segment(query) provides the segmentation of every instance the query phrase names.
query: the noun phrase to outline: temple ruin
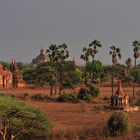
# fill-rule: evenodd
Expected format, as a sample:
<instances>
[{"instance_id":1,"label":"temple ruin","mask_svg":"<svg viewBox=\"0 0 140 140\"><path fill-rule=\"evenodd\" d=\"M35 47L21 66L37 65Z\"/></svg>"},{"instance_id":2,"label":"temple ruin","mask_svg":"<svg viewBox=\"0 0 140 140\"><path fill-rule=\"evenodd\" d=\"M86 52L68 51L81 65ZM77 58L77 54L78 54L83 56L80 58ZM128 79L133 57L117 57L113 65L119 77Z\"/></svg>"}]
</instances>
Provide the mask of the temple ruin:
<instances>
[{"instance_id":1,"label":"temple ruin","mask_svg":"<svg viewBox=\"0 0 140 140\"><path fill-rule=\"evenodd\" d=\"M0 63L0 87L3 88L9 88L13 87L14 88L21 87L25 87L25 83L23 79L22 72L18 70L18 68L15 60L12 60L12 63L10 65L10 69L9 69L5 67Z\"/></svg>"},{"instance_id":2,"label":"temple ruin","mask_svg":"<svg viewBox=\"0 0 140 140\"><path fill-rule=\"evenodd\" d=\"M41 48L40 53L37 57L32 60L32 65L36 66L37 65L42 63L47 62L49 61L49 57L44 48Z\"/></svg>"},{"instance_id":3,"label":"temple ruin","mask_svg":"<svg viewBox=\"0 0 140 140\"><path fill-rule=\"evenodd\" d=\"M0 63L0 87L6 88L7 87L11 87L12 85L12 73L5 67Z\"/></svg>"},{"instance_id":4,"label":"temple ruin","mask_svg":"<svg viewBox=\"0 0 140 140\"><path fill-rule=\"evenodd\" d=\"M21 87L25 87L25 83L23 79L22 72L20 71L19 70L17 66L17 64L15 60L12 60L12 63L10 65L10 71L12 74L12 87L14 88Z\"/></svg>"}]
</instances>

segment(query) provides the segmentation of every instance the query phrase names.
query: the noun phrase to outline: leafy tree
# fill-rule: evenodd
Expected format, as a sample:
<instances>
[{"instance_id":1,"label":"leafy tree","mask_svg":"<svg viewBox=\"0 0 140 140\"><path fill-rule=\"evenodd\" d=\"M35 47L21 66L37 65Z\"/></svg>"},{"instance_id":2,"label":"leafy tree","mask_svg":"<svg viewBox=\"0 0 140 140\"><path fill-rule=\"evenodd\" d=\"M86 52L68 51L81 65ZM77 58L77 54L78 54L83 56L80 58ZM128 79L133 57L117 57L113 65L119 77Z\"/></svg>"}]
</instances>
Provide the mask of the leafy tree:
<instances>
[{"instance_id":1,"label":"leafy tree","mask_svg":"<svg viewBox=\"0 0 140 140\"><path fill-rule=\"evenodd\" d=\"M27 69L23 72L23 79L27 82L25 83L32 84L34 85L36 80L36 73L35 68L31 67Z\"/></svg>"},{"instance_id":2,"label":"leafy tree","mask_svg":"<svg viewBox=\"0 0 140 140\"><path fill-rule=\"evenodd\" d=\"M50 122L47 118L46 114L37 108L29 106L29 105L24 102L12 98L4 95L0 95L0 135L1 136L3 140L10 139L10 140L21 139L27 137L36 136L36 134L48 135L51 129L51 125L52 126Z\"/></svg>"},{"instance_id":3,"label":"leafy tree","mask_svg":"<svg viewBox=\"0 0 140 140\"><path fill-rule=\"evenodd\" d=\"M118 56L120 60L121 57L120 48L116 48L115 46L112 46L110 47L111 51L110 49L110 54L112 57L112 97L114 93L114 67L116 63L117 65L117 58Z\"/></svg>"},{"instance_id":4,"label":"leafy tree","mask_svg":"<svg viewBox=\"0 0 140 140\"><path fill-rule=\"evenodd\" d=\"M101 62L98 60L94 60L94 67L92 67L92 63L90 62L87 63L87 69L89 73L93 73L91 74L95 76L91 79L93 80L97 81L95 80L104 81L105 77L105 74L104 69Z\"/></svg>"},{"instance_id":5,"label":"leafy tree","mask_svg":"<svg viewBox=\"0 0 140 140\"><path fill-rule=\"evenodd\" d=\"M140 53L140 41L136 40L132 43L132 45L134 53L134 60L135 58L134 66L134 70L136 68L137 62L138 57L139 59ZM135 95L135 80L136 76L134 76L133 85L133 98Z\"/></svg>"},{"instance_id":6,"label":"leafy tree","mask_svg":"<svg viewBox=\"0 0 140 140\"><path fill-rule=\"evenodd\" d=\"M140 84L140 69L138 67L134 69L130 69L128 73L128 75L124 80L126 81L124 82L131 83L135 80L135 84L136 83Z\"/></svg>"},{"instance_id":7,"label":"leafy tree","mask_svg":"<svg viewBox=\"0 0 140 140\"><path fill-rule=\"evenodd\" d=\"M75 64L71 61L65 61L64 63L63 74L62 72L63 78L63 88L72 88L73 90L74 86L75 85L81 81L80 76L77 72L77 68Z\"/></svg>"}]
</instances>

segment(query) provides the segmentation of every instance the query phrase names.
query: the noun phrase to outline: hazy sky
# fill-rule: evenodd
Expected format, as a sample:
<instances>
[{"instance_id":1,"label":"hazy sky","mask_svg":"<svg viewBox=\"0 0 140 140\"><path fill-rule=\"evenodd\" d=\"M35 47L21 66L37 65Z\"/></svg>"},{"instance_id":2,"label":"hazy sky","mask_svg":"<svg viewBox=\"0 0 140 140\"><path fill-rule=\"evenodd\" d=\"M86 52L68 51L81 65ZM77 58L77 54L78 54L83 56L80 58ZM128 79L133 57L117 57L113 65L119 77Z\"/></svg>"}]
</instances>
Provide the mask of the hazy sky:
<instances>
[{"instance_id":1,"label":"hazy sky","mask_svg":"<svg viewBox=\"0 0 140 140\"><path fill-rule=\"evenodd\" d=\"M71 58L75 56L78 62L81 62L79 58L83 47L88 45L92 39L96 39L102 42L103 46L98 55L97 58L101 60L106 64L111 63L109 52L109 46L114 45L120 47L123 55L121 62L123 62L129 57L133 57L131 45L133 40L140 40L140 0L0 0L0 60L7 61L11 61L12 58L14 58L18 61L27 62L31 62L32 58L36 57L41 47L42 43L45 49L52 43L62 43L64 42L68 44Z\"/></svg>"}]
</instances>

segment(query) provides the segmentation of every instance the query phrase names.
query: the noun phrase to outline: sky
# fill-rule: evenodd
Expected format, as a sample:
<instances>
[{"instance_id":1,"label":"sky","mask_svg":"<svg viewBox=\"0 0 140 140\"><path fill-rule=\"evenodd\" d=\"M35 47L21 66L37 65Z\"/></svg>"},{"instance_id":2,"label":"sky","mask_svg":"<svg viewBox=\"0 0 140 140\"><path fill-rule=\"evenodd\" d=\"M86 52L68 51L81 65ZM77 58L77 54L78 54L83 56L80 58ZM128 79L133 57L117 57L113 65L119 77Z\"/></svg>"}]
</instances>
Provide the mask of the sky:
<instances>
[{"instance_id":1,"label":"sky","mask_svg":"<svg viewBox=\"0 0 140 140\"><path fill-rule=\"evenodd\" d=\"M51 44L58 44L65 43L69 46L70 56L71 60L74 56L78 64L81 64L80 56L83 47L88 45L92 40L96 39L102 42L102 47L97 55L96 59L100 60L105 64L111 64L111 57L109 54L110 46L114 45L121 48L122 58L119 62L123 64L128 57L133 58L133 51L131 45L134 40L140 40L140 0L0 0L0 61L6 61L10 62L13 58L19 61L26 63L30 63L39 53L41 47L47 48Z\"/></svg>"}]
</instances>

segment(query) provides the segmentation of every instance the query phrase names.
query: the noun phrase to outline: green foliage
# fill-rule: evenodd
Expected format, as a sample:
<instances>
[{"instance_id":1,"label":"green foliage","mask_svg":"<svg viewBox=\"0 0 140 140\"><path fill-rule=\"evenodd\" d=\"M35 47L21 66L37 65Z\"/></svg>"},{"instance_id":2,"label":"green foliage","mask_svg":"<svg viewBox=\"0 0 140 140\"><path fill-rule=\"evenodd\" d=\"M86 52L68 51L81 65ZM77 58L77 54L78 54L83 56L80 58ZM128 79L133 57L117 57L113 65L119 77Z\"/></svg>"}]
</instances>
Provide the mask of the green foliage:
<instances>
[{"instance_id":1,"label":"green foliage","mask_svg":"<svg viewBox=\"0 0 140 140\"><path fill-rule=\"evenodd\" d=\"M89 62L87 64L87 69L88 73L87 71L88 75L87 73L88 77L89 79L90 77L91 72L92 74L93 79L98 79L98 78L102 80L100 81L104 81L105 77L105 72L103 68L102 63L98 60L94 60L94 62L93 63Z\"/></svg>"},{"instance_id":2,"label":"green foliage","mask_svg":"<svg viewBox=\"0 0 140 140\"><path fill-rule=\"evenodd\" d=\"M92 97L92 95L88 93L90 92L89 89L90 88L82 88L79 90L79 94L77 95L77 99L87 101L87 102L91 101Z\"/></svg>"},{"instance_id":3,"label":"green foliage","mask_svg":"<svg viewBox=\"0 0 140 140\"><path fill-rule=\"evenodd\" d=\"M35 68L31 68L27 69L27 70L23 72L23 79L27 82L25 83L31 84L35 84L36 79L36 75Z\"/></svg>"},{"instance_id":4,"label":"green foliage","mask_svg":"<svg viewBox=\"0 0 140 140\"><path fill-rule=\"evenodd\" d=\"M17 62L17 66L20 71L22 71L26 70L27 66L27 65L21 62Z\"/></svg>"},{"instance_id":5,"label":"green foliage","mask_svg":"<svg viewBox=\"0 0 140 140\"><path fill-rule=\"evenodd\" d=\"M109 119L107 123L107 127L108 133L110 136L115 136L127 133L128 132L131 130L131 125L128 118L127 114L123 112L119 111L118 112L114 112L110 118Z\"/></svg>"},{"instance_id":6,"label":"green foliage","mask_svg":"<svg viewBox=\"0 0 140 140\"><path fill-rule=\"evenodd\" d=\"M47 118L46 114L39 109L34 107L29 106L29 105L24 102L7 96L1 95L0 96L0 122L1 128L0 128L3 133L6 133L6 136L10 135L11 136L17 139L21 139L26 136L34 136L38 134L47 135L50 133L51 127L52 126L50 122ZM4 137L4 136L5 135L1 136ZM10 129L10 134L9 132Z\"/></svg>"},{"instance_id":7,"label":"green foliage","mask_svg":"<svg viewBox=\"0 0 140 140\"><path fill-rule=\"evenodd\" d=\"M63 102L76 102L76 97L75 96L71 94L63 93L63 94L59 96L58 101Z\"/></svg>"},{"instance_id":8,"label":"green foliage","mask_svg":"<svg viewBox=\"0 0 140 140\"><path fill-rule=\"evenodd\" d=\"M40 93L36 94L35 94L31 96L31 99L41 101L51 101L52 99L47 95L43 95Z\"/></svg>"},{"instance_id":9,"label":"green foliage","mask_svg":"<svg viewBox=\"0 0 140 140\"><path fill-rule=\"evenodd\" d=\"M91 83L87 84L88 89L89 87L88 93L92 95L92 97L97 97L98 96L100 91L99 92L99 88L95 86Z\"/></svg>"},{"instance_id":10,"label":"green foliage","mask_svg":"<svg viewBox=\"0 0 140 140\"><path fill-rule=\"evenodd\" d=\"M77 69L75 65L75 64L72 63L72 61L67 61L63 62L62 68L63 66L62 78L63 76L62 80L63 84L63 88L66 88L64 87L69 88L73 88L75 84L76 85L78 83L80 83L81 79L80 80L81 76L80 78L79 73L77 73Z\"/></svg>"},{"instance_id":11,"label":"green foliage","mask_svg":"<svg viewBox=\"0 0 140 140\"><path fill-rule=\"evenodd\" d=\"M31 99L36 100L42 100L43 99L43 95L42 97L41 93L37 93L39 94L35 94L31 96Z\"/></svg>"},{"instance_id":12,"label":"green foliage","mask_svg":"<svg viewBox=\"0 0 140 140\"><path fill-rule=\"evenodd\" d=\"M140 106L140 99L139 97L136 101L136 106Z\"/></svg>"},{"instance_id":13,"label":"green foliage","mask_svg":"<svg viewBox=\"0 0 140 140\"><path fill-rule=\"evenodd\" d=\"M128 71L128 75L124 80L125 83L132 83L134 81L136 83L140 83L140 70L137 66L135 69L131 69Z\"/></svg>"},{"instance_id":14,"label":"green foliage","mask_svg":"<svg viewBox=\"0 0 140 140\"><path fill-rule=\"evenodd\" d=\"M0 61L1 64L8 69L10 68L10 64L6 62Z\"/></svg>"}]
</instances>

